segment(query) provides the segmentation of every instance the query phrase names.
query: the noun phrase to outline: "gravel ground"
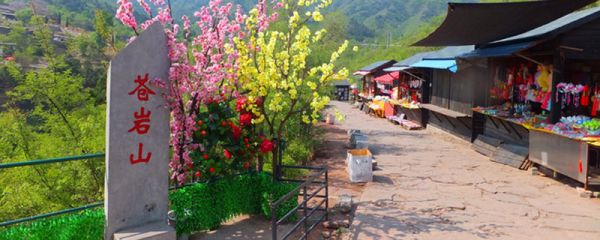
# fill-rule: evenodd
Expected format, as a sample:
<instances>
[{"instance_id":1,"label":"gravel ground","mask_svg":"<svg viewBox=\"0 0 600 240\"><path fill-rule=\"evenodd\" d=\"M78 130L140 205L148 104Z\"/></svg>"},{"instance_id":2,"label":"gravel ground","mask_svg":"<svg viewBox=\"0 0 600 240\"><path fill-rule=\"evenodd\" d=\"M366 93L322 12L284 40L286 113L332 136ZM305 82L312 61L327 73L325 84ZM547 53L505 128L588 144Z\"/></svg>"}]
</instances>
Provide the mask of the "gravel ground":
<instances>
[{"instance_id":1,"label":"gravel ground","mask_svg":"<svg viewBox=\"0 0 600 240\"><path fill-rule=\"evenodd\" d=\"M384 120L371 117L351 107L348 103L332 102L331 106L346 115L346 120L338 126L342 129L359 129L367 133L373 154L378 162L380 170L374 172L375 176L374 182L368 183L360 195L356 212L349 234L345 234L344 239L568 239L600 239L600 200L581 198L575 188L557 180L540 176L532 176L530 172L520 170L492 162L485 157L471 150L469 144L432 130L407 131Z\"/></svg>"}]
</instances>

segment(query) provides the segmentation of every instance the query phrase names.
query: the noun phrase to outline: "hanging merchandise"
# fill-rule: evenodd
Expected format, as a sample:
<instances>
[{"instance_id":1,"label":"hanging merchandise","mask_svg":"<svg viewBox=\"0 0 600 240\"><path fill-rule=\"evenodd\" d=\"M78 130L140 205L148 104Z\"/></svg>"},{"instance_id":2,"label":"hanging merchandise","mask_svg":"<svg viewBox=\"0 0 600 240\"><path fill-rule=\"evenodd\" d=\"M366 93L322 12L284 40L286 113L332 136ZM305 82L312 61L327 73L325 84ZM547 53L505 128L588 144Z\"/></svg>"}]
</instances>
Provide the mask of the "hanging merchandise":
<instances>
[{"instance_id":1,"label":"hanging merchandise","mask_svg":"<svg viewBox=\"0 0 600 240\"><path fill-rule=\"evenodd\" d=\"M525 84L521 84L519 85L518 86L518 98L520 102L524 102L527 101L528 97L528 91L529 89L527 85Z\"/></svg>"},{"instance_id":2,"label":"hanging merchandise","mask_svg":"<svg viewBox=\"0 0 600 240\"><path fill-rule=\"evenodd\" d=\"M592 97L592 107L590 115L593 117L597 116L597 111L599 110L600 104L600 90L597 85L594 90L594 94Z\"/></svg>"},{"instance_id":3,"label":"hanging merchandise","mask_svg":"<svg viewBox=\"0 0 600 240\"><path fill-rule=\"evenodd\" d=\"M551 66L547 66L543 65L539 64L541 65L538 65L536 74L535 79L537 86L542 90L540 91L546 92L550 91L551 84L552 80L551 73Z\"/></svg>"},{"instance_id":4,"label":"hanging merchandise","mask_svg":"<svg viewBox=\"0 0 600 240\"><path fill-rule=\"evenodd\" d=\"M589 87L586 85L585 85L582 93L581 102L581 106L585 107L589 106L590 92Z\"/></svg>"},{"instance_id":5,"label":"hanging merchandise","mask_svg":"<svg viewBox=\"0 0 600 240\"><path fill-rule=\"evenodd\" d=\"M561 105L561 109L564 109L570 106L577 108L580 106L581 99L580 98L581 94L585 89L586 87L580 84L575 85L571 83L559 83L556 87L556 102L560 101Z\"/></svg>"}]
</instances>

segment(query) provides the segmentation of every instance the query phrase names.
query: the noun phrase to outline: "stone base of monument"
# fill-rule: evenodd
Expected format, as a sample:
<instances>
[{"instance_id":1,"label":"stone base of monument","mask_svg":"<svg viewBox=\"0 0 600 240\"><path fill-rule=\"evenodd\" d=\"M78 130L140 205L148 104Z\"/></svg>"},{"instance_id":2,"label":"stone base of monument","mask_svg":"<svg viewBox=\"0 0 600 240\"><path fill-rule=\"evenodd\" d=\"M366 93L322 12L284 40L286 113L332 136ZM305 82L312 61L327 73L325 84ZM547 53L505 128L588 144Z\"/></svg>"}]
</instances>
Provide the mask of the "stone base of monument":
<instances>
[{"instance_id":1,"label":"stone base of monument","mask_svg":"<svg viewBox=\"0 0 600 240\"><path fill-rule=\"evenodd\" d=\"M171 227L162 222L157 222L155 223L149 224L135 228L125 230L117 232L113 235L113 240L136 240L140 239L147 240L176 240L176 231Z\"/></svg>"}]
</instances>

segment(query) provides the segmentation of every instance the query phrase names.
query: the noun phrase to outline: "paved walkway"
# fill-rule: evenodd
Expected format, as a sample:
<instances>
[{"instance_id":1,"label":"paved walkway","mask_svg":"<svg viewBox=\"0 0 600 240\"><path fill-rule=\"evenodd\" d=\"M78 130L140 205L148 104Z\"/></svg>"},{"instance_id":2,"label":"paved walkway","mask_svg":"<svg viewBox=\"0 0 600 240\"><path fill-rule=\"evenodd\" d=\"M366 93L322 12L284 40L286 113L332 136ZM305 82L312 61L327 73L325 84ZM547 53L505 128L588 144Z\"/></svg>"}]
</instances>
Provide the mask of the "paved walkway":
<instances>
[{"instance_id":1,"label":"paved walkway","mask_svg":"<svg viewBox=\"0 0 600 240\"><path fill-rule=\"evenodd\" d=\"M352 108L348 103L332 102L333 106L348 117L341 125L343 129L359 129L368 134L372 150L381 170L375 172L375 181L367 185L359 200L359 205L351 227L349 239L554 239L600 239L600 199L582 199L575 189L551 178L532 176L529 172L516 169L492 162L470 149L468 144L430 130L416 131L407 131L384 120L370 117Z\"/></svg>"}]
</instances>

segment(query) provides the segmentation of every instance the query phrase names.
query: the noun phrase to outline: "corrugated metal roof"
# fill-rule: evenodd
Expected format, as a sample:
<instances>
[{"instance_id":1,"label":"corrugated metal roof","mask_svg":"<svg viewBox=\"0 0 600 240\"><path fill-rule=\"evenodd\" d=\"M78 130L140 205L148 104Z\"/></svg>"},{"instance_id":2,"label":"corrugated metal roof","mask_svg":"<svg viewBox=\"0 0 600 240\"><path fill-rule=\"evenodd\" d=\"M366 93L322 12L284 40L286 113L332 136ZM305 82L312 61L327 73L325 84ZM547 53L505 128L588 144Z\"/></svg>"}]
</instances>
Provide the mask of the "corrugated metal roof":
<instances>
[{"instance_id":1,"label":"corrugated metal roof","mask_svg":"<svg viewBox=\"0 0 600 240\"><path fill-rule=\"evenodd\" d=\"M465 46L457 46L447 47L442 49L438 51L433 52L424 57L425 58L433 59L456 58L456 57L471 51L475 49L473 45L467 45Z\"/></svg>"},{"instance_id":2,"label":"corrugated metal roof","mask_svg":"<svg viewBox=\"0 0 600 240\"><path fill-rule=\"evenodd\" d=\"M401 67L410 66L420 61L425 58L454 58L461 55L471 51L474 49L474 45L469 45L465 46L454 46L448 47L435 51L426 52L418 53L404 60L394 64L394 67Z\"/></svg>"},{"instance_id":3,"label":"corrugated metal roof","mask_svg":"<svg viewBox=\"0 0 600 240\"><path fill-rule=\"evenodd\" d=\"M520 34L555 20L592 3L597 0L547 0L543 1L506 2L498 3L448 3L448 11L445 20L435 31L425 38L414 44L420 46L452 46L473 44L475 45L484 44Z\"/></svg>"},{"instance_id":4,"label":"corrugated metal roof","mask_svg":"<svg viewBox=\"0 0 600 240\"><path fill-rule=\"evenodd\" d=\"M521 43L508 44L497 46L491 47L479 48L467 53L463 54L458 57L462 58L475 58L492 57L496 57L509 56L515 53L520 52L534 46L536 42L523 42Z\"/></svg>"},{"instance_id":5,"label":"corrugated metal roof","mask_svg":"<svg viewBox=\"0 0 600 240\"><path fill-rule=\"evenodd\" d=\"M589 22L600 18L600 7L593 8L572 13L564 16L560 18L534 29L524 33L507 38L494 42L494 44L498 43L502 43L518 41L522 41L526 39L540 38L544 38L558 35L565 32Z\"/></svg>"},{"instance_id":6,"label":"corrugated metal roof","mask_svg":"<svg viewBox=\"0 0 600 240\"><path fill-rule=\"evenodd\" d=\"M383 61L379 61L366 66L360 69L359 71L365 71L370 72L387 64L393 63L397 63L396 62L395 60L387 60Z\"/></svg>"},{"instance_id":7,"label":"corrugated metal roof","mask_svg":"<svg viewBox=\"0 0 600 240\"><path fill-rule=\"evenodd\" d=\"M349 81L347 80L341 80L333 82L333 85L336 86L349 86L351 85Z\"/></svg>"},{"instance_id":8,"label":"corrugated metal roof","mask_svg":"<svg viewBox=\"0 0 600 240\"><path fill-rule=\"evenodd\" d=\"M408 58L393 65L393 67L405 67L420 61L429 54L436 52L434 51L429 51L431 52L426 52L418 53Z\"/></svg>"}]
</instances>

